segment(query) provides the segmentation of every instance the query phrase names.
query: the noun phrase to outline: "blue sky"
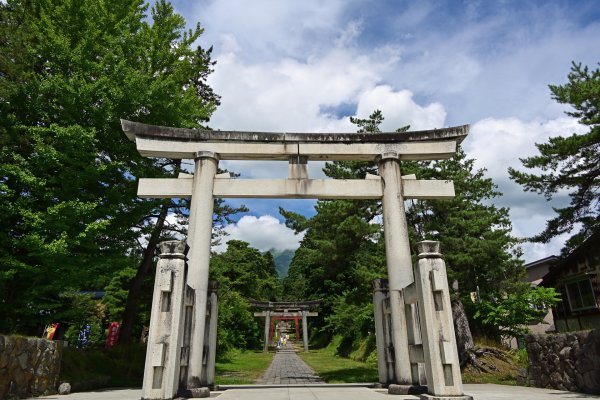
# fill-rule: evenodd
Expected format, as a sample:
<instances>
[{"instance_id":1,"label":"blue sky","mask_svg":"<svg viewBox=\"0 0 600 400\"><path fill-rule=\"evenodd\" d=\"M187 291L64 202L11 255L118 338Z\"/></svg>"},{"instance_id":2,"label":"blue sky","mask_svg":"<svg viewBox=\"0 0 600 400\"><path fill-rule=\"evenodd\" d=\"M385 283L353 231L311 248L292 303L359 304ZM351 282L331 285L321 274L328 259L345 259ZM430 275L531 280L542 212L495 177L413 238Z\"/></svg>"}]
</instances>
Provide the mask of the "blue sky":
<instances>
[{"instance_id":1,"label":"blue sky","mask_svg":"<svg viewBox=\"0 0 600 400\"><path fill-rule=\"evenodd\" d=\"M173 1L174 8L192 25L199 21L206 30L199 43L204 47L214 46L215 71L208 82L222 97L222 104L209 124L216 129L279 131L353 131L348 115L368 116L375 108L381 109L386 119L382 127L388 131L410 123L414 129L427 129L471 123L471 133L463 145L469 156L477 160L476 166L487 170L505 196L494 201L498 206L510 206L515 235L522 236L538 233L553 214L550 205L540 196L526 192L508 179L507 167L521 165L517 158L535 154L534 142L544 142L551 136L568 134L583 129L564 114L566 108L552 101L547 85L564 83L572 60L594 67L600 59L600 2L596 1L350 1L244 1L240 0L198 1ZM286 230L277 211L278 205L307 214L313 213L311 201L245 201L251 208L250 216L229 229L231 236L245 240L264 250L272 244L280 248L297 246L298 238ZM222 164L249 178L286 176L286 163L230 162ZM526 262L559 252L564 238L559 238L548 244L524 244ZM319 177L321 165L310 165L311 177Z\"/></svg>"}]
</instances>

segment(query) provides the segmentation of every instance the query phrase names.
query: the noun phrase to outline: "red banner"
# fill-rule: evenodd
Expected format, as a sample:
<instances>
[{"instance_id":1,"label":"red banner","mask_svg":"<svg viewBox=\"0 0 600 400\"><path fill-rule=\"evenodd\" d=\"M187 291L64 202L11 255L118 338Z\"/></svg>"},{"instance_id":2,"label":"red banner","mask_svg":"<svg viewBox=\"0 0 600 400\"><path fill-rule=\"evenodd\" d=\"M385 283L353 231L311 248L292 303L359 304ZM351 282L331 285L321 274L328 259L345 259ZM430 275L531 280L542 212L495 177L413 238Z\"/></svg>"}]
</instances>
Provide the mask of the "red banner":
<instances>
[{"instance_id":1,"label":"red banner","mask_svg":"<svg viewBox=\"0 0 600 400\"><path fill-rule=\"evenodd\" d=\"M117 344L118 343L120 328L120 323L116 322L111 322L108 329L108 333L106 343L106 348L110 348Z\"/></svg>"}]
</instances>

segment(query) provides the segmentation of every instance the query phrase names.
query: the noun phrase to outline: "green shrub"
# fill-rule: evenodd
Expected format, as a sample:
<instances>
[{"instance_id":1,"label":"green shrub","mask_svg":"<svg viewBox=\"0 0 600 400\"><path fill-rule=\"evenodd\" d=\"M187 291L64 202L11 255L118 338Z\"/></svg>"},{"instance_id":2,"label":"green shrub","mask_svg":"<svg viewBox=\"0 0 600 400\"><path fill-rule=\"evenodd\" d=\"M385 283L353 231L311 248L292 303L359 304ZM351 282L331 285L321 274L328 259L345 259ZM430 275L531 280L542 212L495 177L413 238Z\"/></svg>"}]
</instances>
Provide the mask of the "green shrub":
<instances>
[{"instance_id":1,"label":"green shrub","mask_svg":"<svg viewBox=\"0 0 600 400\"><path fill-rule=\"evenodd\" d=\"M521 348L516 350L515 355L515 360L518 366L522 368L528 368L529 364L528 354L526 349L525 348Z\"/></svg>"},{"instance_id":2,"label":"green shrub","mask_svg":"<svg viewBox=\"0 0 600 400\"><path fill-rule=\"evenodd\" d=\"M128 346L118 346L110 349L98 348L79 349L74 347L68 347L64 348L60 374L60 382L70 382L73 391L80 391L110 387L141 387L142 383L146 350L146 346L134 345Z\"/></svg>"}]
</instances>

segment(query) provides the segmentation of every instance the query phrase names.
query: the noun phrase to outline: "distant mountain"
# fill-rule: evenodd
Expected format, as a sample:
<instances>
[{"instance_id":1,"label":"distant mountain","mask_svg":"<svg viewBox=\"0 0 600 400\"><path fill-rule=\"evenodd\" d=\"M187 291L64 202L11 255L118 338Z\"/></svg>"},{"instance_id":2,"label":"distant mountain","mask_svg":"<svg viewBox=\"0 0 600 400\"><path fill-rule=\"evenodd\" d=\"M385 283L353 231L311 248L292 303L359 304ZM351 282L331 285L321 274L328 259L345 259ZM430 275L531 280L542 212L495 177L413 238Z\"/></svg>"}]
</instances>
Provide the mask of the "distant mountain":
<instances>
[{"instance_id":1,"label":"distant mountain","mask_svg":"<svg viewBox=\"0 0 600 400\"><path fill-rule=\"evenodd\" d=\"M276 266L276 270L279 278L283 278L287 276L289 267L295 253L295 250L289 250L279 251L274 249L268 250L272 255Z\"/></svg>"}]
</instances>

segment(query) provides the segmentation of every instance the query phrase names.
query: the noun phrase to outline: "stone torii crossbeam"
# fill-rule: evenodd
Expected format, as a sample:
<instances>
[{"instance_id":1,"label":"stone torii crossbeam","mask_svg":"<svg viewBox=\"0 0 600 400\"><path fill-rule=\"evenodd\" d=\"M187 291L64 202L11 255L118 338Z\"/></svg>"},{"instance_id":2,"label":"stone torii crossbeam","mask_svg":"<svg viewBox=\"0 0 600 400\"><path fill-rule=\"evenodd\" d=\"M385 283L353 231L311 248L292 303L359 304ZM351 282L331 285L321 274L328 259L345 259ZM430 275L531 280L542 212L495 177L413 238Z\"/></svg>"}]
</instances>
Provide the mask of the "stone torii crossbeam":
<instances>
[{"instance_id":1,"label":"stone torii crossbeam","mask_svg":"<svg viewBox=\"0 0 600 400\"><path fill-rule=\"evenodd\" d=\"M314 300L312 301L280 302L269 302L251 301L252 307L263 309L264 311L254 313L254 317L261 317L265 318L264 335L264 345L263 350L266 352L273 336L273 323L277 320L292 320L295 322L296 334L296 341L299 337L299 320L302 319L302 338L304 351L308 353L308 334L307 317L316 317L319 313L308 311L322 304L322 300Z\"/></svg>"},{"instance_id":2,"label":"stone torii crossbeam","mask_svg":"<svg viewBox=\"0 0 600 400\"><path fill-rule=\"evenodd\" d=\"M378 199L382 201L388 280L393 360L393 379L396 383L410 385L412 381L408 333L403 310L404 304L401 291L415 282L412 264L404 204L405 199L446 199L454 196L454 187L452 181L432 180L418 180L413 176L401 176L400 160L424 160L447 159L453 156L459 143L468 135L468 125L440 129L400 133L282 133L213 131L155 126L122 120L122 128L143 156L152 157L195 160L194 175L182 174L176 179L139 179L138 196L153 198L174 198L191 197L187 244L190 248L187 255L189 268L185 282L195 293L193 312L194 322L190 340L189 364L184 376L179 376L179 369L171 371L188 390L201 386L206 317L213 206L213 198L308 198L331 199ZM231 179L228 174L217 174L218 160L284 160L289 162L289 179ZM335 161L355 160L377 162L379 175L367 175L365 179L340 180L330 179L309 179L307 163L314 160ZM446 381L452 383L430 395L456 395L462 393L461 373ZM456 343L444 343L445 351L444 365L456 365L458 361ZM163 384L149 373L144 388Z\"/></svg>"}]
</instances>

